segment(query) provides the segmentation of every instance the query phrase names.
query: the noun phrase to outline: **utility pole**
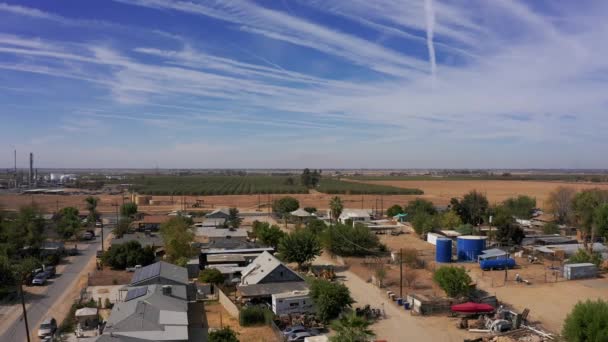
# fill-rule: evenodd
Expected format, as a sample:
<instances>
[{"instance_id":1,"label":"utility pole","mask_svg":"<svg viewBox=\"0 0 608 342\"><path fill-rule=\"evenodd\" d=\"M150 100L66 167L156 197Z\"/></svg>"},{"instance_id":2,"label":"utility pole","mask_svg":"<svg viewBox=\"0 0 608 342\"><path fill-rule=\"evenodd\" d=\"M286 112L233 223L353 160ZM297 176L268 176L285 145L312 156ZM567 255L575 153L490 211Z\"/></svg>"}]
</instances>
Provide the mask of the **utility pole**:
<instances>
[{"instance_id":1,"label":"utility pole","mask_svg":"<svg viewBox=\"0 0 608 342\"><path fill-rule=\"evenodd\" d=\"M400 298L403 298L403 262L402 258L403 254L403 250L401 247L399 256L400 272Z\"/></svg>"},{"instance_id":2,"label":"utility pole","mask_svg":"<svg viewBox=\"0 0 608 342\"><path fill-rule=\"evenodd\" d=\"M27 314L26 310L25 303L23 288L23 278L22 278L19 285L22 308L25 326L26 331L27 341L30 342L29 324L28 323Z\"/></svg>"}]
</instances>

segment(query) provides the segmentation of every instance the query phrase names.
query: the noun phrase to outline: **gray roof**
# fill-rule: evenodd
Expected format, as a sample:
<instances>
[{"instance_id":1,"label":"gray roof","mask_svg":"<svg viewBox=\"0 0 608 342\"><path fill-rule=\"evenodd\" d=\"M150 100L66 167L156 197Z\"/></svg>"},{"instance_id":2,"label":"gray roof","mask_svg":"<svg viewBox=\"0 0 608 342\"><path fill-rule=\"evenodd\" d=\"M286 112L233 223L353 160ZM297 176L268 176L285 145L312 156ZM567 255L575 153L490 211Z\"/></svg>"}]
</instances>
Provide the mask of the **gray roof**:
<instances>
[{"instance_id":1,"label":"gray roof","mask_svg":"<svg viewBox=\"0 0 608 342\"><path fill-rule=\"evenodd\" d=\"M147 246L164 247L164 241L160 235L154 234L148 235L141 233L134 233L132 234L125 234L120 238L113 238L110 245L121 244L131 241L137 241L143 246Z\"/></svg>"},{"instance_id":2,"label":"gray roof","mask_svg":"<svg viewBox=\"0 0 608 342\"><path fill-rule=\"evenodd\" d=\"M246 241L240 240L222 239L220 240L215 240L208 243L200 244L201 249L204 253L204 251L210 249L243 249L262 248L263 246L257 243L253 242Z\"/></svg>"},{"instance_id":3,"label":"gray roof","mask_svg":"<svg viewBox=\"0 0 608 342\"><path fill-rule=\"evenodd\" d=\"M157 277L167 279L184 285L188 284L188 274L186 268L175 265L162 261L155 263L136 270L131 281L131 285L136 285L141 282Z\"/></svg>"},{"instance_id":4,"label":"gray roof","mask_svg":"<svg viewBox=\"0 0 608 342\"><path fill-rule=\"evenodd\" d=\"M268 252L264 251L255 259L242 271L241 284L257 284L261 281L274 270L278 267L282 265L281 261ZM287 268L287 269L295 274L291 269Z\"/></svg>"},{"instance_id":5,"label":"gray roof","mask_svg":"<svg viewBox=\"0 0 608 342\"><path fill-rule=\"evenodd\" d=\"M163 294L161 285L149 285L140 288L146 288L146 293L139 297L126 301L117 302L113 307L104 330L104 335L112 335L100 340L117 341L110 337L119 337L119 341L131 341L130 337L136 340L153 340L157 341L168 340L176 341L188 339L188 322L187 313L188 305L186 299L186 287L182 285L171 285L171 294ZM136 288L127 288L131 290Z\"/></svg>"},{"instance_id":6,"label":"gray roof","mask_svg":"<svg viewBox=\"0 0 608 342\"><path fill-rule=\"evenodd\" d=\"M290 215L297 217L309 217L313 216L312 214L301 208L298 209L294 211L290 212Z\"/></svg>"},{"instance_id":7,"label":"gray roof","mask_svg":"<svg viewBox=\"0 0 608 342\"><path fill-rule=\"evenodd\" d=\"M219 208L206 215L208 217L218 214L230 215L229 214L229 208Z\"/></svg>"},{"instance_id":8,"label":"gray roof","mask_svg":"<svg viewBox=\"0 0 608 342\"><path fill-rule=\"evenodd\" d=\"M247 230L242 228L234 229L221 228L209 227L205 227L201 228L196 228L195 233L196 236L202 236L212 238L218 238L225 237L223 238L238 237L247 237Z\"/></svg>"},{"instance_id":9,"label":"gray roof","mask_svg":"<svg viewBox=\"0 0 608 342\"><path fill-rule=\"evenodd\" d=\"M271 283L264 284L244 285L238 285L237 288L241 295L245 297L268 296L275 294L294 291L301 291L308 290L308 285L303 281L301 282L293 282Z\"/></svg>"},{"instance_id":10,"label":"gray roof","mask_svg":"<svg viewBox=\"0 0 608 342\"><path fill-rule=\"evenodd\" d=\"M483 259L497 257L504 256L508 255L508 253L500 249L494 248L493 249L489 249L482 251L482 254L478 256L479 259Z\"/></svg>"}]
</instances>

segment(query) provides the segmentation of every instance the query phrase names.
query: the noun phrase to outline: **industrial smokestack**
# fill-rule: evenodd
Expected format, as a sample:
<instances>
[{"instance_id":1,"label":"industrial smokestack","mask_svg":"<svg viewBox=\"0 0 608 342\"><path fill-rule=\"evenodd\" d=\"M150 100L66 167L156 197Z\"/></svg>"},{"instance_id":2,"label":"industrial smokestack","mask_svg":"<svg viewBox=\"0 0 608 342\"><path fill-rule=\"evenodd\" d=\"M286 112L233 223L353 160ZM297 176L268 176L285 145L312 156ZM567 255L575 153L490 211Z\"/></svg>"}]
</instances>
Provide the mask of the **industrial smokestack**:
<instances>
[{"instance_id":1,"label":"industrial smokestack","mask_svg":"<svg viewBox=\"0 0 608 342\"><path fill-rule=\"evenodd\" d=\"M34 160L33 153L30 152L30 160L29 177L29 183L30 187L32 186L33 182L33 166Z\"/></svg>"}]
</instances>

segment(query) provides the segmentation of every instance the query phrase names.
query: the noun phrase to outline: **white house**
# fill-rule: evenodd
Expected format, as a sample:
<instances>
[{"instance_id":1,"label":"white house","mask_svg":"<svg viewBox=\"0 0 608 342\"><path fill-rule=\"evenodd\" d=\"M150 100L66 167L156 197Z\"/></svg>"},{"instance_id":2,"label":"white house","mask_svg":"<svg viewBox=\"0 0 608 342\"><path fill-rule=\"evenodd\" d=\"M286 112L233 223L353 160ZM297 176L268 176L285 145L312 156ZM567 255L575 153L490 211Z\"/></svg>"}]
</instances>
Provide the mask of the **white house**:
<instances>
[{"instance_id":1,"label":"white house","mask_svg":"<svg viewBox=\"0 0 608 342\"><path fill-rule=\"evenodd\" d=\"M272 310L277 315L301 313L309 313L314 312L314 307L313 302L309 295L309 290L303 291L296 291L274 294L272 296Z\"/></svg>"},{"instance_id":2,"label":"white house","mask_svg":"<svg viewBox=\"0 0 608 342\"><path fill-rule=\"evenodd\" d=\"M347 220L352 220L354 223L359 222L367 222L371 221L372 213L372 209L344 209L338 219L339 223L346 223Z\"/></svg>"}]
</instances>

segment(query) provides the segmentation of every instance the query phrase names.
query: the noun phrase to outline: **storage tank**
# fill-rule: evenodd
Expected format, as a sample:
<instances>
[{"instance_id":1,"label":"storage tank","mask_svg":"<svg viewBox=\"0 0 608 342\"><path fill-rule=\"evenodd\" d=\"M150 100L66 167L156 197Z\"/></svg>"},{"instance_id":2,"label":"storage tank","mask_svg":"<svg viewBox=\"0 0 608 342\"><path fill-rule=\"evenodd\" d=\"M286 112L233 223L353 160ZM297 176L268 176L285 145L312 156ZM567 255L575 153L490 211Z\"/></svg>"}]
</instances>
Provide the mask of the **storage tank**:
<instances>
[{"instance_id":1,"label":"storage tank","mask_svg":"<svg viewBox=\"0 0 608 342\"><path fill-rule=\"evenodd\" d=\"M480 263L480 268L483 270L502 269L507 268L511 268L515 267L516 263L514 259L510 258L501 258L499 259L485 260L481 260Z\"/></svg>"},{"instance_id":2,"label":"storage tank","mask_svg":"<svg viewBox=\"0 0 608 342\"><path fill-rule=\"evenodd\" d=\"M436 241L436 262L447 263L452 262L452 240L447 238L437 238Z\"/></svg>"},{"instance_id":3,"label":"storage tank","mask_svg":"<svg viewBox=\"0 0 608 342\"><path fill-rule=\"evenodd\" d=\"M486 236L461 236L457 238L457 256L459 261L477 261L477 256L481 254L484 249L486 249Z\"/></svg>"}]
</instances>

